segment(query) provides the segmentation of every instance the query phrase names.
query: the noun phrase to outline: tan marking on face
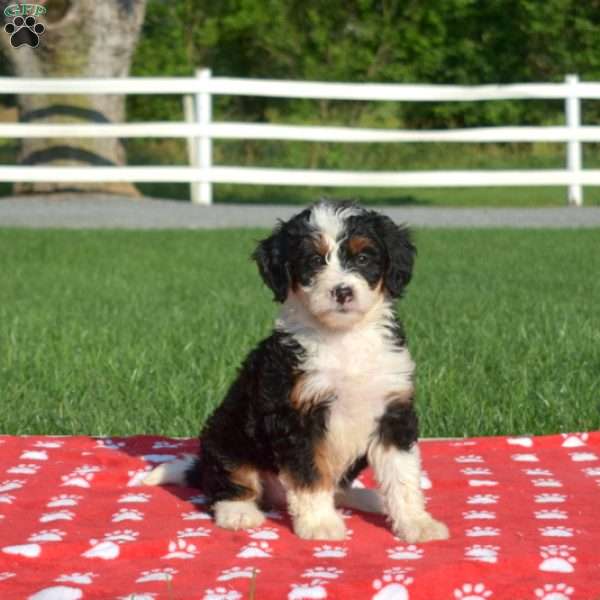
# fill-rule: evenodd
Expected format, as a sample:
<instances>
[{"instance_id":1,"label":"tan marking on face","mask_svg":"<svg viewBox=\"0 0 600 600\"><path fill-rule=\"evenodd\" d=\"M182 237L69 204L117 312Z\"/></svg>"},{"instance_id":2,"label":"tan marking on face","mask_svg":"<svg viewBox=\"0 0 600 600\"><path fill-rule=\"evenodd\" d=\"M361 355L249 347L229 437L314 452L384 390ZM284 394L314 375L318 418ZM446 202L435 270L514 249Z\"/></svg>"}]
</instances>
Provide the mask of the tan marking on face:
<instances>
[{"instance_id":1,"label":"tan marking on face","mask_svg":"<svg viewBox=\"0 0 600 600\"><path fill-rule=\"evenodd\" d=\"M324 234L319 234L315 239L315 248L316 252L322 256L326 257L332 249L331 244L328 238Z\"/></svg>"},{"instance_id":2,"label":"tan marking on face","mask_svg":"<svg viewBox=\"0 0 600 600\"><path fill-rule=\"evenodd\" d=\"M256 499L261 495L262 489L259 473L254 467L243 465L232 470L229 477L231 482L245 489L236 500L252 500Z\"/></svg>"},{"instance_id":3,"label":"tan marking on face","mask_svg":"<svg viewBox=\"0 0 600 600\"><path fill-rule=\"evenodd\" d=\"M357 255L365 249L374 246L374 244L372 240L364 236L355 236L349 239L348 246L350 251L353 255Z\"/></svg>"}]
</instances>

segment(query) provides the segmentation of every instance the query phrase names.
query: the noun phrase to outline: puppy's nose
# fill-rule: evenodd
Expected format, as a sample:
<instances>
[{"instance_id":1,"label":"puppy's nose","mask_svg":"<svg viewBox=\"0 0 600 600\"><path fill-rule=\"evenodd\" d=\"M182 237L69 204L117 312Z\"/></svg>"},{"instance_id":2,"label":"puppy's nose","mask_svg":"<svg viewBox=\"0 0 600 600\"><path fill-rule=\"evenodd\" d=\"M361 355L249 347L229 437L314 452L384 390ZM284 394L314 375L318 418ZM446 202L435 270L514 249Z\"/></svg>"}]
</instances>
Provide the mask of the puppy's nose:
<instances>
[{"instance_id":1,"label":"puppy's nose","mask_svg":"<svg viewBox=\"0 0 600 600\"><path fill-rule=\"evenodd\" d=\"M339 304L343 304L352 300L353 296L353 289L348 286L340 284L334 287L331 292L334 297Z\"/></svg>"}]
</instances>

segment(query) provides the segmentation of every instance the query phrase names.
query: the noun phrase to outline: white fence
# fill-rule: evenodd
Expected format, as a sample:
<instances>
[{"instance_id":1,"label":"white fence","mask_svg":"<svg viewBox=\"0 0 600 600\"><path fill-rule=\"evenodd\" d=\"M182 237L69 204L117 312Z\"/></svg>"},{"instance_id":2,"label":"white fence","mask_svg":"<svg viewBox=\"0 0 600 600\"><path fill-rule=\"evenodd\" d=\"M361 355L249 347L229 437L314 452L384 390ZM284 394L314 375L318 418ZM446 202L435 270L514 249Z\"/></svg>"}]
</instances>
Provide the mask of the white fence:
<instances>
[{"instance_id":1,"label":"white fence","mask_svg":"<svg viewBox=\"0 0 600 600\"><path fill-rule=\"evenodd\" d=\"M564 83L543 83L474 86L344 83L333 83L212 77L210 70L202 69L192 78L52 79L0 78L0 94L183 94L186 123L164 122L104 124L66 124L0 123L0 138L105 137L131 138L136 137L187 138L191 167L164 166L118 167L0 166L0 181L19 182L61 181L190 182L193 202L209 205L212 201L212 184L219 183L304 186L392 187L566 186L568 204L581 205L583 201L582 186L600 186L600 170L582 169L582 142L600 142L600 126L581 126L581 99L600 99L600 83L582 82L574 75L567 76ZM442 142L558 142L566 144L566 167L561 170L471 170L394 172L378 171L345 171L213 166L212 161L212 139L265 139L355 143ZM212 121L212 95L231 95L368 101L439 102L500 100L505 99L559 99L565 102L565 125L548 127L503 127L442 130L397 130L257 124Z\"/></svg>"}]
</instances>

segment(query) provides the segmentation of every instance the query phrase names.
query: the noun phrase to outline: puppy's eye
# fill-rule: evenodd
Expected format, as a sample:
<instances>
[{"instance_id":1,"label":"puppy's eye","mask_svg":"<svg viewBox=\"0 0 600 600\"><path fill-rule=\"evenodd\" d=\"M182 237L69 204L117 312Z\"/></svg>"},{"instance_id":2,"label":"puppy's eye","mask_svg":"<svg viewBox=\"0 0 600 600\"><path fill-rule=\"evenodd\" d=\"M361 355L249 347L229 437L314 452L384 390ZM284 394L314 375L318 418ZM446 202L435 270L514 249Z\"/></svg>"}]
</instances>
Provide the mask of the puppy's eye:
<instances>
[{"instance_id":1,"label":"puppy's eye","mask_svg":"<svg viewBox=\"0 0 600 600\"><path fill-rule=\"evenodd\" d=\"M317 267L321 266L325 264L325 257L321 255L317 254L312 256L309 260L309 262L312 267Z\"/></svg>"},{"instance_id":2,"label":"puppy's eye","mask_svg":"<svg viewBox=\"0 0 600 600\"><path fill-rule=\"evenodd\" d=\"M356 264L361 265L365 265L370 262L370 256L364 253L361 253L356 256L355 260Z\"/></svg>"}]
</instances>

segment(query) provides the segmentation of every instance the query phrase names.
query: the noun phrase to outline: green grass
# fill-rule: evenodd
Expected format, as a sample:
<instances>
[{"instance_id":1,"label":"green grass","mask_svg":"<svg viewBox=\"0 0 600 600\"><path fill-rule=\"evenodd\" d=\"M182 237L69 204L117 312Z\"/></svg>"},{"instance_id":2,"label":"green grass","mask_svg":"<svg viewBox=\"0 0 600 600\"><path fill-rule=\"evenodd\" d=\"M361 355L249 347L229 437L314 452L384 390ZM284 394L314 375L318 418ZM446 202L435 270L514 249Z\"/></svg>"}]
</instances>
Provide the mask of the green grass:
<instances>
[{"instance_id":1,"label":"green grass","mask_svg":"<svg viewBox=\"0 0 600 600\"><path fill-rule=\"evenodd\" d=\"M270 328L276 308L247 257L263 231L152 232L0 230L0 386L1 432L17 434L116 434L155 433L184 436L197 434L202 419L222 397L244 355ZM596 231L421 230L416 235L419 252L415 277L400 308L417 364L418 401L424 436L444 436L539 433L600 428L600 234Z\"/></svg>"}]
</instances>

